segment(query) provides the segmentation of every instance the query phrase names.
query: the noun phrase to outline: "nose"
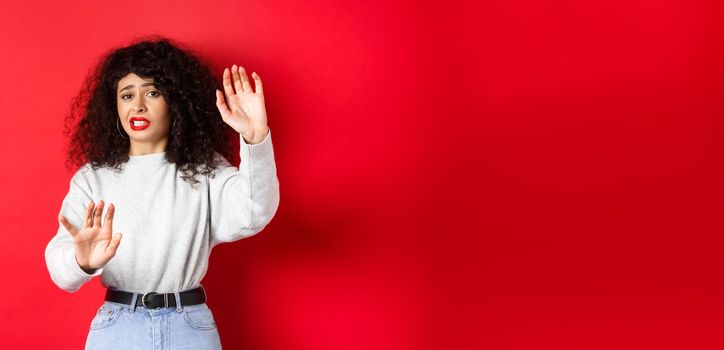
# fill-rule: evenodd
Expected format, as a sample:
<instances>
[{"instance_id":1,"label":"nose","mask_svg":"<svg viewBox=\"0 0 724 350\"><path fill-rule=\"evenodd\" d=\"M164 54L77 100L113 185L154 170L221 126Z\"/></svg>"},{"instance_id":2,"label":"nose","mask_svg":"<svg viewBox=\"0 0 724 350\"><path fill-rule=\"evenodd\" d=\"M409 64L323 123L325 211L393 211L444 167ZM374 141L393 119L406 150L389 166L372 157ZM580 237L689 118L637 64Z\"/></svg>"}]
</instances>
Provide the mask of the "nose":
<instances>
[{"instance_id":1,"label":"nose","mask_svg":"<svg viewBox=\"0 0 724 350\"><path fill-rule=\"evenodd\" d=\"M138 99L138 102L135 108L137 112L137 113L141 113L145 111L145 107L143 103L142 99Z\"/></svg>"}]
</instances>

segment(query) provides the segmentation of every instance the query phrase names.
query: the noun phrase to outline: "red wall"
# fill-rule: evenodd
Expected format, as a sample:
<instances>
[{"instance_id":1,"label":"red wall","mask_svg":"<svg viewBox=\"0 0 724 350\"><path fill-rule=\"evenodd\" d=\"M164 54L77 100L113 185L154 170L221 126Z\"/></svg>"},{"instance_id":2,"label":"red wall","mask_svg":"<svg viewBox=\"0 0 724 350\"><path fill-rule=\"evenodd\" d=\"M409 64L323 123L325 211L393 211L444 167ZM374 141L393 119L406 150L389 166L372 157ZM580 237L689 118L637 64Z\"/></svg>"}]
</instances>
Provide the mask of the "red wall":
<instances>
[{"instance_id":1,"label":"red wall","mask_svg":"<svg viewBox=\"0 0 724 350\"><path fill-rule=\"evenodd\" d=\"M41 5L7 0L0 5L0 132L0 223L0 272L8 285L0 290L0 340L5 348L79 349L104 292L97 278L72 295L57 288L49 278L42 253L58 226L57 215L71 175L63 169L63 117L88 68L101 53L139 34L158 33L189 43L212 61L218 73L235 62L262 76L281 185L281 205L273 222L258 236L215 248L204 283L225 349L716 349L724 347L723 221L722 75L721 6L714 1L517 1L472 3L261 1L257 2L127 1L89 8L85 2L49 2Z\"/></svg>"}]
</instances>

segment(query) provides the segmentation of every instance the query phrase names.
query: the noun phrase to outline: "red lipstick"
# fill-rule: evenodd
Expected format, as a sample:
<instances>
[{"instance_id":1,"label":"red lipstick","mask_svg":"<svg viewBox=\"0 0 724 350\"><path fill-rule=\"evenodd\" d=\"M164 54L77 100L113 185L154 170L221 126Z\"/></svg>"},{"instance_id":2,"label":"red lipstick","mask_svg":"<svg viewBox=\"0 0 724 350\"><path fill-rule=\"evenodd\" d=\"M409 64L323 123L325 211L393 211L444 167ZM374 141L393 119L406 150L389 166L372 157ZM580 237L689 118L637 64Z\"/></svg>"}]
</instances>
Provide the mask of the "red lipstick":
<instances>
[{"instance_id":1,"label":"red lipstick","mask_svg":"<svg viewBox=\"0 0 724 350\"><path fill-rule=\"evenodd\" d=\"M150 123L151 122L147 119L143 117L137 116L133 116L135 117L130 118L129 122L132 130L143 130L149 127Z\"/></svg>"}]
</instances>

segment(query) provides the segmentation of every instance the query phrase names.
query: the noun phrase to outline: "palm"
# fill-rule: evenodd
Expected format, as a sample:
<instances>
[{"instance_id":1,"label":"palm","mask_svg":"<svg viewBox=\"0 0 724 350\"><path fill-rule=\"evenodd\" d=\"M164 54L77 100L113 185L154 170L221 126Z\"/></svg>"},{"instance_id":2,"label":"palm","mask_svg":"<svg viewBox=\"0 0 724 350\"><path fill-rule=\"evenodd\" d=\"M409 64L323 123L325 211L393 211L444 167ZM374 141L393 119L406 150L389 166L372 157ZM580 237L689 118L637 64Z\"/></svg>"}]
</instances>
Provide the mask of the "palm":
<instances>
[{"instance_id":1,"label":"palm","mask_svg":"<svg viewBox=\"0 0 724 350\"><path fill-rule=\"evenodd\" d=\"M78 251L78 255L87 257L87 266L94 268L105 265L108 260L107 253L107 249L111 241L111 231L105 228L100 229L94 228L85 232L82 231L77 238L76 245Z\"/></svg>"},{"instance_id":2,"label":"palm","mask_svg":"<svg viewBox=\"0 0 724 350\"><path fill-rule=\"evenodd\" d=\"M229 112L222 112L222 118L233 128L241 133L244 131L249 130L253 127L252 118L249 116L266 116L264 102L256 93L244 91L227 97L227 104L229 107Z\"/></svg>"},{"instance_id":3,"label":"palm","mask_svg":"<svg viewBox=\"0 0 724 350\"><path fill-rule=\"evenodd\" d=\"M247 138L255 137L255 133L264 131L267 127L267 118L262 85L260 77L255 73L251 74L254 79L256 91L253 90L243 67L238 67L234 64L231 70L225 69L223 78L224 94L217 90L216 94L217 98L217 105L223 120L235 130Z\"/></svg>"},{"instance_id":4,"label":"palm","mask_svg":"<svg viewBox=\"0 0 724 350\"><path fill-rule=\"evenodd\" d=\"M70 233L74 241L76 259L81 268L88 269L96 269L104 266L110 259L114 257L121 239L121 234L119 233L114 236L112 233L113 228L112 224L115 208L112 203L107 211L105 224L101 225L101 219L104 203L101 199L97 208L93 202L87 207L84 221L82 229L78 230L63 216L59 216L60 221Z\"/></svg>"}]
</instances>

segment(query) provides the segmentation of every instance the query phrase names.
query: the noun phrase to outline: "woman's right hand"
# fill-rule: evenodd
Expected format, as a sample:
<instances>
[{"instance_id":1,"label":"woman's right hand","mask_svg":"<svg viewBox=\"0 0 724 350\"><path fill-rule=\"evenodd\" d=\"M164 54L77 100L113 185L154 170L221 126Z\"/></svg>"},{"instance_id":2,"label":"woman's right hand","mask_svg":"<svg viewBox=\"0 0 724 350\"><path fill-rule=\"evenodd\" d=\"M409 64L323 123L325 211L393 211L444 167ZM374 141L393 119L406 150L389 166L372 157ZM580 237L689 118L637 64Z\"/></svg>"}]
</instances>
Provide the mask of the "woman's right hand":
<instances>
[{"instance_id":1,"label":"woman's right hand","mask_svg":"<svg viewBox=\"0 0 724 350\"><path fill-rule=\"evenodd\" d=\"M106 215L105 225L101 226L101 219L104 203L101 199L96 207L94 202L91 201L86 211L86 216L82 229L78 230L62 215L59 215L59 221L70 233L74 241L76 259L82 270L94 270L103 267L110 259L114 257L121 240L121 232L112 236L112 222L114 214L114 205L110 203Z\"/></svg>"}]
</instances>

